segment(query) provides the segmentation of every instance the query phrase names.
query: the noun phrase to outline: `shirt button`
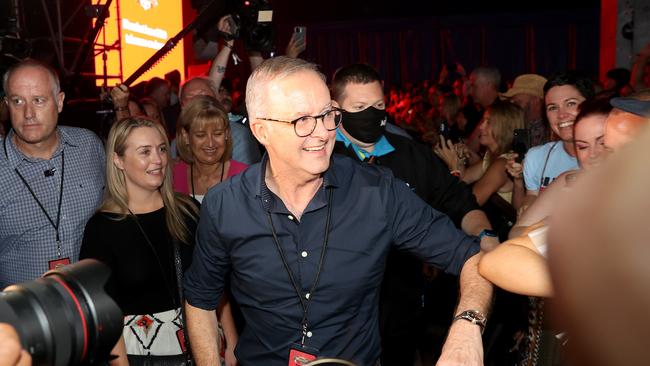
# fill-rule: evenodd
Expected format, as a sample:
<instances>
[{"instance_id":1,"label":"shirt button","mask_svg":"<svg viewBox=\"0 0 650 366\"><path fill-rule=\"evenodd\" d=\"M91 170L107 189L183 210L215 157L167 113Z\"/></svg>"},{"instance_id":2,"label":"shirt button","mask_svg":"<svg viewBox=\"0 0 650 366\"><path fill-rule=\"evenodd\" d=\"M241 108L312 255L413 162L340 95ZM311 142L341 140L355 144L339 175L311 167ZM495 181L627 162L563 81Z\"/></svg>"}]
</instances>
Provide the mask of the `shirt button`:
<instances>
[{"instance_id":1,"label":"shirt button","mask_svg":"<svg viewBox=\"0 0 650 366\"><path fill-rule=\"evenodd\" d=\"M289 220L293 220L295 218L291 215L289 215L287 216Z\"/></svg>"},{"instance_id":2,"label":"shirt button","mask_svg":"<svg viewBox=\"0 0 650 366\"><path fill-rule=\"evenodd\" d=\"M309 330L306 334L307 337L310 338L312 337L313 333L310 331Z\"/></svg>"},{"instance_id":3,"label":"shirt button","mask_svg":"<svg viewBox=\"0 0 650 366\"><path fill-rule=\"evenodd\" d=\"M305 296L306 299L309 299L310 297L310 293L306 293Z\"/></svg>"},{"instance_id":4,"label":"shirt button","mask_svg":"<svg viewBox=\"0 0 650 366\"><path fill-rule=\"evenodd\" d=\"M302 251L301 256L304 258L308 256L308 252L306 251Z\"/></svg>"}]
</instances>

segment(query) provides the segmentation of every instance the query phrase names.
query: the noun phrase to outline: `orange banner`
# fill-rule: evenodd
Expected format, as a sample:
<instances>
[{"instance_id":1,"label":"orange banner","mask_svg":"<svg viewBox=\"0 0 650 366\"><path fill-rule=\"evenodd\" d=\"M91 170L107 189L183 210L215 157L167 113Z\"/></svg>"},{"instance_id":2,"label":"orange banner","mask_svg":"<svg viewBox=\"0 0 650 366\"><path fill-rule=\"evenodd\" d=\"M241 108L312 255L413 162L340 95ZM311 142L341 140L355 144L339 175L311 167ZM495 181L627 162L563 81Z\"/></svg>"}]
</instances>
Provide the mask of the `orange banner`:
<instances>
[{"instance_id":1,"label":"orange banner","mask_svg":"<svg viewBox=\"0 0 650 366\"><path fill-rule=\"evenodd\" d=\"M166 43L168 39L172 37L182 29L182 0L113 0L110 9L110 14L103 29L99 34L95 48L95 64L96 74L100 75L104 74L103 46L108 46L106 53L106 65L109 87L127 78L152 55ZM155 76L162 77L167 73L176 69L184 76L184 55L183 48L184 44L181 40L177 46L153 67L136 80L134 84L148 80ZM97 85L103 85L103 80L98 78ZM100 0L101 5L106 0Z\"/></svg>"}]
</instances>

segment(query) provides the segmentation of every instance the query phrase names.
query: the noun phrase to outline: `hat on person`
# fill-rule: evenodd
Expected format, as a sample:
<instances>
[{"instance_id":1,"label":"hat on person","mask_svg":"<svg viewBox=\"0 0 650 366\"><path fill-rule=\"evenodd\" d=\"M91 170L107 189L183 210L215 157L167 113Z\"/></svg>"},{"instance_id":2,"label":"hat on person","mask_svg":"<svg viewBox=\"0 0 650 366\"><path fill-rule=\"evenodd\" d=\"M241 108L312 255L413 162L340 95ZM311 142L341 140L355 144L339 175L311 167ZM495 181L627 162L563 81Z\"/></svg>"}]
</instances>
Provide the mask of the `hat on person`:
<instances>
[{"instance_id":1,"label":"hat on person","mask_svg":"<svg viewBox=\"0 0 650 366\"><path fill-rule=\"evenodd\" d=\"M650 100L641 100L633 98L625 97L619 97L611 99L610 104L614 107L621 110L646 118L650 118Z\"/></svg>"},{"instance_id":2,"label":"hat on person","mask_svg":"<svg viewBox=\"0 0 650 366\"><path fill-rule=\"evenodd\" d=\"M508 91L504 93L500 93L501 98L510 98L518 94L525 94L535 96L540 98L544 98L544 93L543 88L548 79L536 74L524 74L519 76L515 79L512 87Z\"/></svg>"}]
</instances>

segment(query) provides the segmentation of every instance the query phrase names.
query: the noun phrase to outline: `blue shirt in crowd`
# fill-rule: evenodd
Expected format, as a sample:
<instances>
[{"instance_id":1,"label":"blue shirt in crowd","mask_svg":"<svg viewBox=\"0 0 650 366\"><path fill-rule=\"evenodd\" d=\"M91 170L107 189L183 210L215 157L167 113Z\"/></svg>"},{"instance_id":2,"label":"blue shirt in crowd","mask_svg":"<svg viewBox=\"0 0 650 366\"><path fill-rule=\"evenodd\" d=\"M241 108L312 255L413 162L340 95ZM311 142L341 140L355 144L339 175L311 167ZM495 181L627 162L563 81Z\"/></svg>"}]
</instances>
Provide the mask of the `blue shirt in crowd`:
<instances>
[{"instance_id":1,"label":"blue shirt in crowd","mask_svg":"<svg viewBox=\"0 0 650 366\"><path fill-rule=\"evenodd\" d=\"M14 132L10 131L6 138L0 140L0 186L2 190L0 197L0 290L11 284L34 280L48 270L48 262L57 258L56 232L18 174L22 175L53 221L56 222L60 193L62 174L64 178L59 230L61 243L61 258L68 258L73 262L78 260L85 224L101 203L105 181L105 153L101 141L93 132L85 129L59 126L57 130L60 144L50 160L30 158L21 153L15 146L12 139ZM65 172L62 166L62 156L65 164Z\"/></svg>"},{"instance_id":2,"label":"blue shirt in crowd","mask_svg":"<svg viewBox=\"0 0 650 366\"><path fill-rule=\"evenodd\" d=\"M373 151L371 152L366 151L354 144L342 133L340 129L336 129L336 141L340 141L344 143L345 147L349 147L351 145L353 149L359 160L364 161L372 156L380 157L381 156L386 155L396 150L388 141L386 137L382 135L379 140L375 143Z\"/></svg>"},{"instance_id":3,"label":"blue shirt in crowd","mask_svg":"<svg viewBox=\"0 0 650 366\"><path fill-rule=\"evenodd\" d=\"M351 360L360 365L373 365L380 356L380 340L378 322L378 297L388 251L393 246L422 257L425 261L448 272L458 274L467 259L479 251L479 241L456 229L448 217L433 209L419 198L402 182L394 178L388 170L372 165L363 165L349 158L335 155L328 170L323 174L323 184L309 203L299 221L294 217L279 198L268 189L264 179L267 157L241 174L211 189L204 198L192 265L186 273L184 284L186 299L192 306L208 310L215 309L229 279L232 293L239 304L246 320L246 325L236 348L236 356L242 365L286 365L291 345L301 341L303 309L283 264L272 235L270 215L279 241L303 298L310 302L305 346L319 355ZM316 275L323 243L328 207L328 189L332 189L331 221L328 245L319 281L313 293L309 293Z\"/></svg>"},{"instance_id":4,"label":"blue shirt in crowd","mask_svg":"<svg viewBox=\"0 0 650 366\"><path fill-rule=\"evenodd\" d=\"M525 156L523 173L526 189L530 191L539 191L544 189L560 175L567 171L579 168L576 157L570 156L565 150L561 141L553 141L530 149Z\"/></svg>"}]
</instances>

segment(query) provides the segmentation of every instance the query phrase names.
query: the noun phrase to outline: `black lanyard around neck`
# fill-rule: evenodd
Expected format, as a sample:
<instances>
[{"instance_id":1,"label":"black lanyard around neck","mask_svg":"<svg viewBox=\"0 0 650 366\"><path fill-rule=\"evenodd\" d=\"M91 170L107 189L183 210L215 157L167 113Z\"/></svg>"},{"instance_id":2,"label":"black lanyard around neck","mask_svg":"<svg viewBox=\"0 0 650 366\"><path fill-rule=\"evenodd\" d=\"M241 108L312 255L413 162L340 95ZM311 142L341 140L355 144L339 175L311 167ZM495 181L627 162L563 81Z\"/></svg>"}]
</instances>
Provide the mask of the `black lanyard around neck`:
<instances>
[{"instance_id":1,"label":"black lanyard around neck","mask_svg":"<svg viewBox=\"0 0 650 366\"><path fill-rule=\"evenodd\" d=\"M196 199L194 184L193 175L193 162L190 166L190 177L192 194L192 198ZM222 170L220 180L217 184L223 182L225 167L225 161L222 161Z\"/></svg>"},{"instance_id":2,"label":"black lanyard around neck","mask_svg":"<svg viewBox=\"0 0 650 366\"><path fill-rule=\"evenodd\" d=\"M55 229L56 235L56 248L57 258L61 258L61 252L60 229L59 231L61 214L63 192L64 188L64 173L65 169L64 156L64 148L61 151L61 177L60 188L57 212L56 223L49 215L41 201L39 200L34 191L31 187L27 182L23 175L18 171L18 168L15 168L15 171L38 205L42 211L45 215L51 225Z\"/></svg>"},{"instance_id":3,"label":"black lanyard around neck","mask_svg":"<svg viewBox=\"0 0 650 366\"><path fill-rule=\"evenodd\" d=\"M327 190L328 192L327 213L324 237L318 266L315 279L310 289L307 301L304 300L299 287L287 262L286 257L278 239L276 230L273 223L271 212L268 210L268 219L270 224L273 237L284 267L303 309L303 316L301 320L302 336L301 341L301 345L304 345L304 339L307 334L308 320L307 322L309 307L313 298L315 289L319 281L322 268L328 243L331 219L332 201L332 194L333 190L330 186Z\"/></svg>"},{"instance_id":4,"label":"black lanyard around neck","mask_svg":"<svg viewBox=\"0 0 650 366\"><path fill-rule=\"evenodd\" d=\"M540 191L544 186L544 176L547 166L548 162L553 151L558 145L561 142L557 140L549 150L546 156L540 178Z\"/></svg>"}]
</instances>

